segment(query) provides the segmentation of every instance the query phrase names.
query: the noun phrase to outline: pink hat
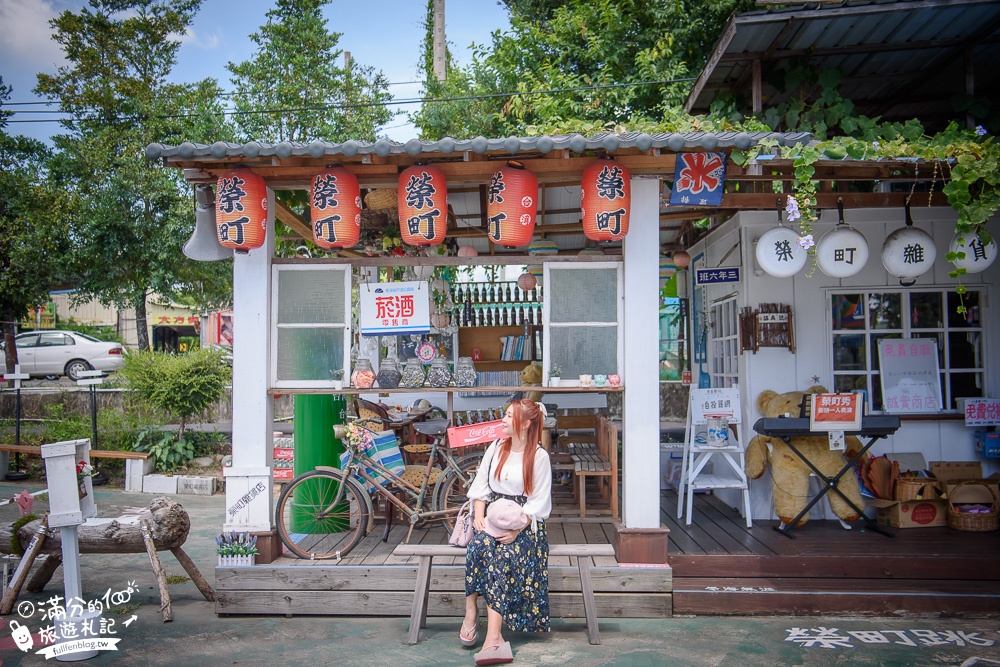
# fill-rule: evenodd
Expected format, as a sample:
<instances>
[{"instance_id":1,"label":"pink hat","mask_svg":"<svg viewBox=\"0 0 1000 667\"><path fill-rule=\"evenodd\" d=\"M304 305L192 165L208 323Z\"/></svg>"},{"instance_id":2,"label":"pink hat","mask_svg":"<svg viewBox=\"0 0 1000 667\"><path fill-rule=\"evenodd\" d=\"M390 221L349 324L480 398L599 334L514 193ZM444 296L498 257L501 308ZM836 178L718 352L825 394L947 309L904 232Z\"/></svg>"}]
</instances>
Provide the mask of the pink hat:
<instances>
[{"instance_id":1,"label":"pink hat","mask_svg":"<svg viewBox=\"0 0 1000 667\"><path fill-rule=\"evenodd\" d=\"M498 537L511 530L519 530L528 525L529 519L520 505L513 501L501 498L488 505L485 521L485 532L494 537Z\"/></svg>"}]
</instances>

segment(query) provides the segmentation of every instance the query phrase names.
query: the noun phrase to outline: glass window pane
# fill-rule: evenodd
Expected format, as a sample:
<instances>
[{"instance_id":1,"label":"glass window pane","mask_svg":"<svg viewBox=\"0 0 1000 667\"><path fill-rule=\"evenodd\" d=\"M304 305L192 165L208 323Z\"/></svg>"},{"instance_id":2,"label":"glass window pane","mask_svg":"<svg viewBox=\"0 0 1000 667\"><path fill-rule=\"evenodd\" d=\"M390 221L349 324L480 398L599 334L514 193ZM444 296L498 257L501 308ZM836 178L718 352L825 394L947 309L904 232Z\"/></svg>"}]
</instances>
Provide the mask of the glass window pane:
<instances>
[{"instance_id":1,"label":"glass window pane","mask_svg":"<svg viewBox=\"0 0 1000 667\"><path fill-rule=\"evenodd\" d=\"M342 270L278 270L278 303L277 322L281 324L300 323L345 324L344 281L348 273Z\"/></svg>"},{"instance_id":2,"label":"glass window pane","mask_svg":"<svg viewBox=\"0 0 1000 667\"><path fill-rule=\"evenodd\" d=\"M982 333L978 331L955 331L948 333L949 365L951 369L974 369L983 367L981 341L982 343Z\"/></svg>"},{"instance_id":3,"label":"glass window pane","mask_svg":"<svg viewBox=\"0 0 1000 667\"><path fill-rule=\"evenodd\" d=\"M938 364L940 369L945 369L946 367L944 354L943 333L916 332L911 336L915 339L919 338L924 339L932 338L936 340L938 353Z\"/></svg>"},{"instance_id":4,"label":"glass window pane","mask_svg":"<svg viewBox=\"0 0 1000 667\"><path fill-rule=\"evenodd\" d=\"M867 370L866 361L865 336L861 334L837 334L833 336L834 371L849 370Z\"/></svg>"},{"instance_id":5,"label":"glass window pane","mask_svg":"<svg viewBox=\"0 0 1000 667\"><path fill-rule=\"evenodd\" d=\"M680 381L681 377L681 371L679 346L677 342L670 342L660 341L659 364L659 379L662 381Z\"/></svg>"},{"instance_id":6,"label":"glass window pane","mask_svg":"<svg viewBox=\"0 0 1000 667\"><path fill-rule=\"evenodd\" d=\"M869 323L871 328L878 329L900 329L902 325L901 316L901 293L872 293L867 296L870 313Z\"/></svg>"},{"instance_id":7,"label":"glass window pane","mask_svg":"<svg viewBox=\"0 0 1000 667\"><path fill-rule=\"evenodd\" d=\"M871 392L872 396L871 401L871 406L872 410L883 410L884 408L882 396L882 390L880 376L877 374L873 374L871 380Z\"/></svg>"},{"instance_id":8,"label":"glass window pane","mask_svg":"<svg viewBox=\"0 0 1000 667\"><path fill-rule=\"evenodd\" d=\"M948 321L948 326L954 328L981 327L979 300L979 292L969 291L962 298L956 293L952 292L947 294L947 300L948 304L946 313ZM959 305L964 303L966 310L966 314L961 314L957 312Z\"/></svg>"},{"instance_id":9,"label":"glass window pane","mask_svg":"<svg viewBox=\"0 0 1000 667\"><path fill-rule=\"evenodd\" d=\"M551 328L548 333L550 341L550 353L553 363L558 364L563 371L563 378L574 378L582 374L617 374L617 327L564 326Z\"/></svg>"},{"instance_id":10,"label":"glass window pane","mask_svg":"<svg viewBox=\"0 0 1000 667\"><path fill-rule=\"evenodd\" d=\"M550 322L616 322L618 317L617 300L617 271L614 267L603 269L554 269L550 271L551 294L559 296L551 299L545 298L550 311Z\"/></svg>"},{"instance_id":11,"label":"glass window pane","mask_svg":"<svg viewBox=\"0 0 1000 667\"><path fill-rule=\"evenodd\" d=\"M910 324L913 329L938 328L943 328L942 305L942 292L912 292L910 296Z\"/></svg>"},{"instance_id":12,"label":"glass window pane","mask_svg":"<svg viewBox=\"0 0 1000 667\"><path fill-rule=\"evenodd\" d=\"M864 294L836 294L831 296L832 318L832 326L834 330L853 329L863 329L865 325L865 311Z\"/></svg>"},{"instance_id":13,"label":"glass window pane","mask_svg":"<svg viewBox=\"0 0 1000 667\"><path fill-rule=\"evenodd\" d=\"M833 390L838 393L849 393L855 391L867 390L867 379L865 375L835 375Z\"/></svg>"},{"instance_id":14,"label":"glass window pane","mask_svg":"<svg viewBox=\"0 0 1000 667\"><path fill-rule=\"evenodd\" d=\"M983 373L950 373L950 390L951 404L948 409L958 409L955 399L960 398L964 398L983 397Z\"/></svg>"},{"instance_id":15,"label":"glass window pane","mask_svg":"<svg viewBox=\"0 0 1000 667\"><path fill-rule=\"evenodd\" d=\"M899 334L881 333L883 334L873 334L869 336L871 355L871 369L876 371L880 370L878 348L878 341L884 339L896 339L900 338Z\"/></svg>"},{"instance_id":16,"label":"glass window pane","mask_svg":"<svg viewBox=\"0 0 1000 667\"><path fill-rule=\"evenodd\" d=\"M344 352L344 328L279 328L277 332L277 381L300 380L331 381L331 370L342 368Z\"/></svg>"}]
</instances>

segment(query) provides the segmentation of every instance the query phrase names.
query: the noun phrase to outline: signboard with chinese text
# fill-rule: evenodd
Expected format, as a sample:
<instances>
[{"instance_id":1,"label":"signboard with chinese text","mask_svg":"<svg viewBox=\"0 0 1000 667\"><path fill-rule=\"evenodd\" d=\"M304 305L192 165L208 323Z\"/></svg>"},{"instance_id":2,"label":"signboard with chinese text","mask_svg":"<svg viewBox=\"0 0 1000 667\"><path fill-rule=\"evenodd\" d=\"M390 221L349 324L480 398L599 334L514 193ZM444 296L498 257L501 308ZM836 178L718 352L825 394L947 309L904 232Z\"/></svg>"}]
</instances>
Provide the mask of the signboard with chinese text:
<instances>
[{"instance_id":1,"label":"signboard with chinese text","mask_svg":"<svg viewBox=\"0 0 1000 667\"><path fill-rule=\"evenodd\" d=\"M706 424L706 417L727 417L730 424L741 424L741 411L739 391L738 387L728 387L726 388L715 388L691 389L691 416L693 424Z\"/></svg>"},{"instance_id":2,"label":"signboard with chinese text","mask_svg":"<svg viewBox=\"0 0 1000 667\"><path fill-rule=\"evenodd\" d=\"M966 426L981 426L1000 425L1000 399L992 398L970 398L965 400L965 406L964 410Z\"/></svg>"},{"instance_id":3,"label":"signboard with chinese text","mask_svg":"<svg viewBox=\"0 0 1000 667\"><path fill-rule=\"evenodd\" d=\"M810 413L810 431L855 431L860 430L863 416L863 406L862 395L855 393L844 393L842 394L816 394L812 396L812 405Z\"/></svg>"},{"instance_id":4,"label":"signboard with chinese text","mask_svg":"<svg viewBox=\"0 0 1000 667\"><path fill-rule=\"evenodd\" d=\"M740 267L723 267L714 269L698 269L695 271L696 285L716 284L727 283L735 283L740 281Z\"/></svg>"},{"instance_id":5,"label":"signboard with chinese text","mask_svg":"<svg viewBox=\"0 0 1000 667\"><path fill-rule=\"evenodd\" d=\"M702 152L700 153L678 153L676 157L675 176L669 204L673 206L719 206L722 200L726 167L726 152Z\"/></svg>"},{"instance_id":6,"label":"signboard with chinese text","mask_svg":"<svg viewBox=\"0 0 1000 667\"><path fill-rule=\"evenodd\" d=\"M939 412L943 407L942 403L937 339L931 338L892 339L885 338L878 341L883 408L886 413L918 413Z\"/></svg>"},{"instance_id":7,"label":"signboard with chinese text","mask_svg":"<svg viewBox=\"0 0 1000 667\"><path fill-rule=\"evenodd\" d=\"M428 283L421 281L407 282L361 284L359 290L361 335L372 336L428 333L430 329L428 287Z\"/></svg>"}]
</instances>

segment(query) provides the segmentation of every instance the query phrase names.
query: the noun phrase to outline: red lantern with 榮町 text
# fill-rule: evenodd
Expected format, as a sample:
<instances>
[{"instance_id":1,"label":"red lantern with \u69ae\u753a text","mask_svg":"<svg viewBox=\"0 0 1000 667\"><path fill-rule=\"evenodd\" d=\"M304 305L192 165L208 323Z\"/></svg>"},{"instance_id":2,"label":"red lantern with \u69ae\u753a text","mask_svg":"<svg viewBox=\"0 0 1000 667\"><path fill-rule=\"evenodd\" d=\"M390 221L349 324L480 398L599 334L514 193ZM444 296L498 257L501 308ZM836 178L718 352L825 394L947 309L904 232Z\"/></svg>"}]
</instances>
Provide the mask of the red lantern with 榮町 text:
<instances>
[{"instance_id":1,"label":"red lantern with \u69ae\u753a text","mask_svg":"<svg viewBox=\"0 0 1000 667\"><path fill-rule=\"evenodd\" d=\"M326 249L350 248L357 244L360 236L361 210L361 200L358 180L352 173L341 167L332 167L324 170L313 178L310 194L311 216L314 243Z\"/></svg>"},{"instance_id":2,"label":"red lantern with \u69ae\u753a text","mask_svg":"<svg viewBox=\"0 0 1000 667\"><path fill-rule=\"evenodd\" d=\"M447 186L444 174L438 169L424 165L415 165L405 170L400 174L398 184L398 202L400 231L403 242L413 246L435 245L444 242L447 224Z\"/></svg>"},{"instance_id":3,"label":"red lantern with \u69ae\u753a text","mask_svg":"<svg viewBox=\"0 0 1000 667\"><path fill-rule=\"evenodd\" d=\"M631 199L630 176L628 171L619 163L611 159L600 159L584 170L582 177L582 210L583 230L586 237L592 240L606 242L616 241L624 238L628 231Z\"/></svg>"},{"instance_id":4,"label":"red lantern with \u69ae\u753a text","mask_svg":"<svg viewBox=\"0 0 1000 667\"><path fill-rule=\"evenodd\" d=\"M223 175L217 181L216 204L216 220L219 242L222 246L244 253L262 246L265 239L267 220L267 191L264 179L248 169L237 169Z\"/></svg>"},{"instance_id":5,"label":"red lantern with \u69ae\u753a text","mask_svg":"<svg viewBox=\"0 0 1000 667\"><path fill-rule=\"evenodd\" d=\"M535 224L538 190L538 180L535 174L524 169L521 164L513 161L494 173L488 187L488 205L487 212L488 236L494 242L510 248L527 245L531 242Z\"/></svg>"}]
</instances>

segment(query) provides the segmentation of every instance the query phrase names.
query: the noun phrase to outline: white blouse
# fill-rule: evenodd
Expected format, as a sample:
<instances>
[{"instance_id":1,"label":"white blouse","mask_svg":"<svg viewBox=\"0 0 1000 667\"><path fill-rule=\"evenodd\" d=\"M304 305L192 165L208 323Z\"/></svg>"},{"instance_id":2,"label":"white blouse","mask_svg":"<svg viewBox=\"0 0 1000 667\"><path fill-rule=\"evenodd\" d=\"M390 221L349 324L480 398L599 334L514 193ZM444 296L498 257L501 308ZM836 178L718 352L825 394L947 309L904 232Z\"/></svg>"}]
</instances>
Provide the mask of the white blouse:
<instances>
[{"instance_id":1,"label":"white blouse","mask_svg":"<svg viewBox=\"0 0 1000 667\"><path fill-rule=\"evenodd\" d=\"M490 464L498 452L499 442L495 442L488 447L472 484L467 494L468 498L474 500L486 500L490 495L491 491L507 495L524 495L524 483L522 469L522 453L511 451L501 471L499 480L494 476L489 474ZM551 512L551 491L552 475L548 452L539 446L535 454L533 475L534 487L523 508L525 513L534 520L543 520L548 518ZM497 460L492 467L496 466Z\"/></svg>"}]
</instances>

